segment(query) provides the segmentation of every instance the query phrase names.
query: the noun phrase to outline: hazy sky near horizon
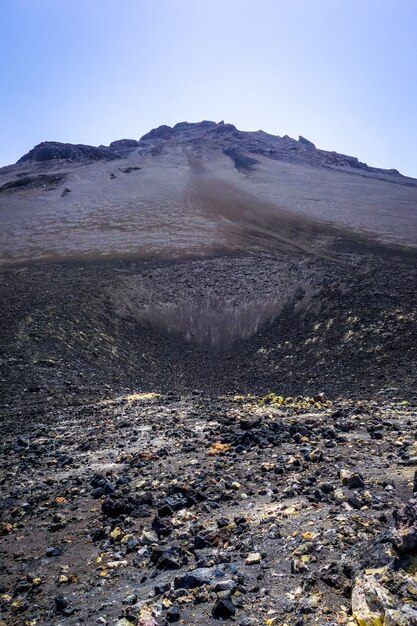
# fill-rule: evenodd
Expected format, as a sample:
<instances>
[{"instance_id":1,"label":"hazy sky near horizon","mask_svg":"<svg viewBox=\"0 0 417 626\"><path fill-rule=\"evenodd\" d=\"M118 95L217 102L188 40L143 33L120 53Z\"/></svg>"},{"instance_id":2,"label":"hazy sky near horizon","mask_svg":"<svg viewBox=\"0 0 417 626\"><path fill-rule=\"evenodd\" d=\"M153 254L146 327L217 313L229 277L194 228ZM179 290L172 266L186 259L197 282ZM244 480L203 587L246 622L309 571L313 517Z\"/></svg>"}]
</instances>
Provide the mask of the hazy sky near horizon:
<instances>
[{"instance_id":1,"label":"hazy sky near horizon","mask_svg":"<svg viewBox=\"0 0 417 626\"><path fill-rule=\"evenodd\" d=\"M156 125L207 119L230 122L243 130L264 130L273 134L308 137L320 148L351 154L373 166L398 169L403 173L417 178L417 0L0 0L0 166L14 162L36 144L46 140L100 145L122 138L138 138Z\"/></svg>"}]
</instances>

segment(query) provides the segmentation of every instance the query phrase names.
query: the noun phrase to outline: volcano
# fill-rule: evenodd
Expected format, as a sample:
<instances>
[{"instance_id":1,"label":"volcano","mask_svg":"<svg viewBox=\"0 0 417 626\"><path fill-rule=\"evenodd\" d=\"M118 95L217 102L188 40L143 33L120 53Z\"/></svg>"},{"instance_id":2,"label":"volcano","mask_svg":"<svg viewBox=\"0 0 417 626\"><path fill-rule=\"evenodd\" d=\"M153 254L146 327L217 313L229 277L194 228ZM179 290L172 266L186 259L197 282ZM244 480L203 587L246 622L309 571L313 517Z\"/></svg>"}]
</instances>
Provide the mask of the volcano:
<instances>
[{"instance_id":1,"label":"volcano","mask_svg":"<svg viewBox=\"0 0 417 626\"><path fill-rule=\"evenodd\" d=\"M206 121L157 127L139 139L122 139L101 147L45 141L0 172L0 365L1 393L0 612L1 624L113 624L117 626L218 625L220 616L245 626L283 624L415 624L415 564L417 505L411 494L417 490L415 437L417 314L417 180L366 165L353 157L317 149L310 140L239 131L231 124Z\"/></svg>"}]
</instances>

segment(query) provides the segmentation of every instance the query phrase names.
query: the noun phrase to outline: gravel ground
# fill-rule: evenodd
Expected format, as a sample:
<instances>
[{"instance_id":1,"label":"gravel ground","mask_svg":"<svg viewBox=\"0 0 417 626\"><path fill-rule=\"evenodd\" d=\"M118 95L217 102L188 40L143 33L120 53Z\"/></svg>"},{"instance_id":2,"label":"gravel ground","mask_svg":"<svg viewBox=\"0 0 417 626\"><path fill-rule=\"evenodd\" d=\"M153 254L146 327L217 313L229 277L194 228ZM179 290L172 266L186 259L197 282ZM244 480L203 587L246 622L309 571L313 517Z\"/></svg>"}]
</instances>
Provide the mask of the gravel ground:
<instances>
[{"instance_id":1,"label":"gravel ground","mask_svg":"<svg viewBox=\"0 0 417 626\"><path fill-rule=\"evenodd\" d=\"M2 270L1 364L2 368L1 538L1 626L99 624L153 626L176 622L197 626L229 619L242 626L297 626L313 624L414 624L414 553L417 543L417 503L411 499L405 512L394 513L412 498L417 451L415 447L415 264L412 256L375 249L365 250L346 243L336 248L337 258L313 258L302 253L234 255L170 262L121 261L26 265Z\"/></svg>"},{"instance_id":2,"label":"gravel ground","mask_svg":"<svg viewBox=\"0 0 417 626\"><path fill-rule=\"evenodd\" d=\"M352 607L360 607L361 576L371 568L385 568L385 579L402 574L404 587L396 590L396 601L380 611L415 602L408 551L399 557L390 538L394 524L391 512L412 496L417 453L415 442L415 405L404 402L336 400L250 396L210 396L200 393L186 395L138 393L113 398L104 394L100 402L49 410L38 420L10 422L3 434L2 455L1 607L5 625L147 624L165 624L176 621L193 626L218 623L220 617L241 625L352 624Z\"/></svg>"}]
</instances>

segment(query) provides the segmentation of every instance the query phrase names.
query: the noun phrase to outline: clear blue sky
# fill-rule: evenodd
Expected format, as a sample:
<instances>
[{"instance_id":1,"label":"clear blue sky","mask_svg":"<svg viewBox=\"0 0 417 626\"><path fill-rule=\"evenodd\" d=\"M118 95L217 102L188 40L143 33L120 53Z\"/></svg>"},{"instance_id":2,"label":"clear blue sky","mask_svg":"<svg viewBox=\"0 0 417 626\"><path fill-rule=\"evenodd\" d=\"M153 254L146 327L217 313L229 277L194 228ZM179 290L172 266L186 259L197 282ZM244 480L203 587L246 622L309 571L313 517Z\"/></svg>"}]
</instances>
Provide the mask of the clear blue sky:
<instances>
[{"instance_id":1,"label":"clear blue sky","mask_svg":"<svg viewBox=\"0 0 417 626\"><path fill-rule=\"evenodd\" d=\"M399 168L405 174L417 176L417 0L0 0L0 166L13 162L41 140L53 140L97 145L121 138L137 138L156 125L205 119L230 121L243 130L263 129L274 134L305 135L319 147L356 156L374 166Z\"/></svg>"}]
</instances>

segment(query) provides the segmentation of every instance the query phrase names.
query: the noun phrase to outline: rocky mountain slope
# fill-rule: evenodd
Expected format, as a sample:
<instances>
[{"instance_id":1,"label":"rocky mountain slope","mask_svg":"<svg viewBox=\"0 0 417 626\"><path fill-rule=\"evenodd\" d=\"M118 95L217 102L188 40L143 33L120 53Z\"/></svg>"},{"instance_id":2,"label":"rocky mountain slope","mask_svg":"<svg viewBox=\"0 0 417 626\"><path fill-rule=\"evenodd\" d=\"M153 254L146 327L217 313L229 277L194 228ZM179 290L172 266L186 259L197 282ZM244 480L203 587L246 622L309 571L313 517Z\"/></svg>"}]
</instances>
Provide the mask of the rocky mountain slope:
<instances>
[{"instance_id":1,"label":"rocky mountain slope","mask_svg":"<svg viewBox=\"0 0 417 626\"><path fill-rule=\"evenodd\" d=\"M0 169L0 204L1 208L0 261L3 265L22 261L126 257L143 258L181 258L185 255L206 255L220 250L225 252L280 248L287 243L309 251L324 248L330 240L351 237L416 248L415 210L417 199L417 181L402 176L394 170L386 171L372 168L352 157L320 150L303 138L275 137L262 132L242 132L229 124L203 122L196 124L181 123L172 128L164 126L153 130L139 140L114 141L108 148L46 142L38 145L14 165Z\"/></svg>"},{"instance_id":2,"label":"rocky mountain slope","mask_svg":"<svg viewBox=\"0 0 417 626\"><path fill-rule=\"evenodd\" d=\"M310 141L237 130L233 125L206 121L157 127L139 139L122 139L102 147L43 142L0 172L0 377L1 383L0 624L38 626L91 624L157 626L178 622L192 626L231 620L242 626L406 625L417 623L414 606L417 505L413 498L417 453L415 449L417 310L417 181L392 170L379 170L348 156L317 149Z\"/></svg>"}]
</instances>

